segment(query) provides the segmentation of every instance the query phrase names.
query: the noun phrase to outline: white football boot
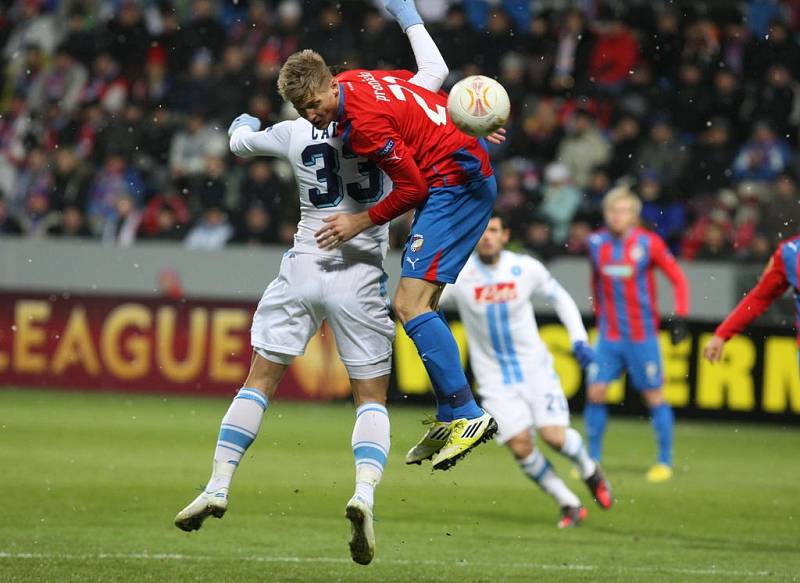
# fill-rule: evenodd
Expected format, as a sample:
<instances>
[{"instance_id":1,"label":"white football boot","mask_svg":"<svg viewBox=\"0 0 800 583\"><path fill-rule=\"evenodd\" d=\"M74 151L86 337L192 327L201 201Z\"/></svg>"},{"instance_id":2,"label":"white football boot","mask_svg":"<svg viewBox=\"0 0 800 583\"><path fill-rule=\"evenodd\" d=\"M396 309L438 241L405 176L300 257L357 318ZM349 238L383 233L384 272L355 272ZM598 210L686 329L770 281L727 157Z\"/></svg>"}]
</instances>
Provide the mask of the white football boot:
<instances>
[{"instance_id":1,"label":"white football boot","mask_svg":"<svg viewBox=\"0 0 800 583\"><path fill-rule=\"evenodd\" d=\"M174 524L180 529L188 532L199 529L207 517L212 516L220 519L225 514L228 504L228 488L222 488L212 492L204 491L198 496L187 506L177 514L174 520Z\"/></svg>"},{"instance_id":2,"label":"white football boot","mask_svg":"<svg viewBox=\"0 0 800 583\"><path fill-rule=\"evenodd\" d=\"M375 548L375 537L373 525L373 511L366 501L358 495L354 495L346 505L346 518L351 522L351 539L349 546L352 559L357 563L367 565L373 560Z\"/></svg>"}]
</instances>

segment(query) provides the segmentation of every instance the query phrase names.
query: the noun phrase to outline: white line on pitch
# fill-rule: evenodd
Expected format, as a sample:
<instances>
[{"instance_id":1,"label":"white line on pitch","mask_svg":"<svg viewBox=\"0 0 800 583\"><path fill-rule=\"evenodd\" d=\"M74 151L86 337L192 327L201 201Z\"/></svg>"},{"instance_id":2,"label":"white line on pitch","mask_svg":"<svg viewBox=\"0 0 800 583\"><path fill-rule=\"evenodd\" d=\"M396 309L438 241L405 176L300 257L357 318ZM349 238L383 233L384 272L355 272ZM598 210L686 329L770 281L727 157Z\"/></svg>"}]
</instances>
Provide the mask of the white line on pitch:
<instances>
[{"instance_id":1,"label":"white line on pitch","mask_svg":"<svg viewBox=\"0 0 800 583\"><path fill-rule=\"evenodd\" d=\"M505 567L520 569L590 571L600 571L605 570L652 573L658 572L675 574L705 576L740 577L764 577L772 575L770 571L753 571L706 569L627 567L618 565L605 567L575 564L545 564L524 562L501 563ZM115 553L81 554L35 553L0 551L0 559L83 560L103 560L112 559L176 561L204 561L225 560L231 557L217 557L164 553L151 554L147 553ZM238 560L251 562L270 563L327 563L350 564L352 560L341 557L330 557L250 556L248 557L232 557ZM478 561L410 560L404 559L376 559L375 564L407 565L405 564L458 567L483 566L496 566L498 563Z\"/></svg>"}]
</instances>

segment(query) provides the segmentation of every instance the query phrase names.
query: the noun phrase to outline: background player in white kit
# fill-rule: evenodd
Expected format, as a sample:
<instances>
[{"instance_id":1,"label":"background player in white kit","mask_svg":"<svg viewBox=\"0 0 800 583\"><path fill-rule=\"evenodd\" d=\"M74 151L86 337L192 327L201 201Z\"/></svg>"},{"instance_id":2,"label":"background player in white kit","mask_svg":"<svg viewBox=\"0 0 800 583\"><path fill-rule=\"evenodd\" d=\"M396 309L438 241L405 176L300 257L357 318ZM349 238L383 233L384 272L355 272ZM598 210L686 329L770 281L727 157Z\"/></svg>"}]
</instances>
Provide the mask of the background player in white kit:
<instances>
[{"instance_id":1,"label":"background player in white kit","mask_svg":"<svg viewBox=\"0 0 800 583\"><path fill-rule=\"evenodd\" d=\"M389 317L384 287L386 279L382 266L388 247L388 224L370 228L333 250L320 250L313 234L324 226L324 218L340 212L361 213L385 196L392 189L388 177L374 164L349 152L340 139L335 121L322 131L303 118L276 124L261 132L259 119L243 114L235 119L229 129L231 152L240 156L277 156L291 161L299 189L301 215L293 248L284 255L278 276L266 289L255 313L251 330L251 341L254 351L250 373L223 419L214 456L212 476L203 492L176 516L175 525L185 531L197 530L208 516L221 517L227 509L228 493L233 473L258 432L264 412L285 371L295 356L302 355L308 342L326 319L334 335L340 356L348 371L357 408L352 443L356 466L355 493L346 506L346 515L352 524L351 556L357 563L368 564L374 556L373 506L374 490L380 480L390 447L390 428L386 404L395 326ZM421 23L406 30L419 66L411 82L437 92L449 72L442 56Z\"/></svg>"},{"instance_id":2,"label":"background player in white kit","mask_svg":"<svg viewBox=\"0 0 800 583\"><path fill-rule=\"evenodd\" d=\"M579 499L564 483L538 448L533 445L532 430L536 430L540 438L556 451L575 463L578 471L602 509L609 509L612 503L611 492L598 464L589 456L579 433L569 426L569 409L549 352L539 336L531 300L532 295L541 295L552 304L569 334L575 356L584 368L593 362L593 353L587 342L587 334L578 309L573 300L541 263L531 257L504 250L510 234L501 217L494 213L474 253L454 284L445 288L440 301L440 308L457 308L467 332L470 361L484 408L495 418L499 426L497 441L508 446L524 472L559 503L563 515L557 526L563 528L576 525L584 519L586 512Z\"/></svg>"}]
</instances>

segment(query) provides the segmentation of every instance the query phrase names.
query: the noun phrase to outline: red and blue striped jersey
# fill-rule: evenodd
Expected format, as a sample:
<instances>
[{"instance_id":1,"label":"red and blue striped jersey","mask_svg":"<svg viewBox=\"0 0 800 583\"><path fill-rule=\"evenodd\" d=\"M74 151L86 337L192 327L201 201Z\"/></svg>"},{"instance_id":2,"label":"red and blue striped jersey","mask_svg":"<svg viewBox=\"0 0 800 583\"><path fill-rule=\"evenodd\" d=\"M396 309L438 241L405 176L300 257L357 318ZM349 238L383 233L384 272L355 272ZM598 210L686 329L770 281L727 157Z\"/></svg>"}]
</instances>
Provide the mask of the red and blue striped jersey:
<instances>
[{"instance_id":1,"label":"red and blue striped jersey","mask_svg":"<svg viewBox=\"0 0 800 583\"><path fill-rule=\"evenodd\" d=\"M795 326L798 333L797 343L800 347L800 283L797 278L800 270L800 237L794 237L781 243L772 256L758 283L718 327L715 333L726 340L743 331L751 322L765 311L774 300L783 295L790 286L793 290L795 309Z\"/></svg>"},{"instance_id":2,"label":"red and blue striped jersey","mask_svg":"<svg viewBox=\"0 0 800 583\"><path fill-rule=\"evenodd\" d=\"M654 269L661 269L673 285L675 296L675 313L684 318L688 313L688 281L664 242L658 235L638 227L622 238L615 237L605 228L592 234L589 241L589 253L592 264L593 303L599 329L603 337L609 340L627 340L640 341L654 337L658 333L659 325Z\"/></svg>"}]
</instances>

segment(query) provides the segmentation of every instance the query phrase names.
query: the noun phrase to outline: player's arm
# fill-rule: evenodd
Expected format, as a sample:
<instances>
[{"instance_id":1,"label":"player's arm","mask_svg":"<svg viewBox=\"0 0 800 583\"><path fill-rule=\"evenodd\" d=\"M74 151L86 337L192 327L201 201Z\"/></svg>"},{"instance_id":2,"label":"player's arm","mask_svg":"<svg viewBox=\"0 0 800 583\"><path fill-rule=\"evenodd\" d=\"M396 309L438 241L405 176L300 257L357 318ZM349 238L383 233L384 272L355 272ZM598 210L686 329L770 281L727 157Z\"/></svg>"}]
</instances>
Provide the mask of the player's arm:
<instances>
[{"instance_id":1,"label":"player's arm","mask_svg":"<svg viewBox=\"0 0 800 583\"><path fill-rule=\"evenodd\" d=\"M561 322L567 330L573 349L573 353L583 368L587 367L595 361L594 352L588 343L588 335L580 311L571 295L567 292L542 264L536 262L532 271L534 282L533 291L544 296L554 308Z\"/></svg>"},{"instance_id":2,"label":"player's arm","mask_svg":"<svg viewBox=\"0 0 800 583\"><path fill-rule=\"evenodd\" d=\"M350 135L350 145L356 154L373 160L392 180L393 190L382 200L367 211L355 214L339 213L325 218L325 226L315 233L318 246L322 249L333 249L352 238L369 227L384 224L419 206L428 196L428 185L418 166L388 119L377 117L360 129L353 129Z\"/></svg>"},{"instance_id":3,"label":"player's arm","mask_svg":"<svg viewBox=\"0 0 800 583\"><path fill-rule=\"evenodd\" d=\"M266 156L288 157L291 135L292 121L284 121L260 131L260 120L247 114L242 114L234 120L228 130L229 138L229 146L232 153L241 157Z\"/></svg>"},{"instance_id":4,"label":"player's arm","mask_svg":"<svg viewBox=\"0 0 800 583\"><path fill-rule=\"evenodd\" d=\"M439 92L449 73L449 69L440 51L424 25L423 21L417 11L413 0L384 0L384 5L386 9L398 22L408 38L417 64L417 73L409 78L409 82L434 92ZM486 138L490 143L499 144L505 141L506 130L501 128Z\"/></svg>"},{"instance_id":5,"label":"player's arm","mask_svg":"<svg viewBox=\"0 0 800 583\"><path fill-rule=\"evenodd\" d=\"M666 275L672 286L675 303L674 315L669 318L667 323L671 337L672 344L676 345L683 341L689 334L686 322L689 310L689 289L688 280L676 260L663 241L657 237L652 237L651 242L651 255L653 263Z\"/></svg>"},{"instance_id":6,"label":"player's arm","mask_svg":"<svg viewBox=\"0 0 800 583\"><path fill-rule=\"evenodd\" d=\"M751 322L766 311L773 301L783 295L790 285L786 273L781 253L780 247L771 258L758 283L739 303L734 309L717 328L713 337L704 348L704 357L712 363L720 360L725 342L737 334L741 333Z\"/></svg>"}]
</instances>

